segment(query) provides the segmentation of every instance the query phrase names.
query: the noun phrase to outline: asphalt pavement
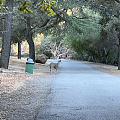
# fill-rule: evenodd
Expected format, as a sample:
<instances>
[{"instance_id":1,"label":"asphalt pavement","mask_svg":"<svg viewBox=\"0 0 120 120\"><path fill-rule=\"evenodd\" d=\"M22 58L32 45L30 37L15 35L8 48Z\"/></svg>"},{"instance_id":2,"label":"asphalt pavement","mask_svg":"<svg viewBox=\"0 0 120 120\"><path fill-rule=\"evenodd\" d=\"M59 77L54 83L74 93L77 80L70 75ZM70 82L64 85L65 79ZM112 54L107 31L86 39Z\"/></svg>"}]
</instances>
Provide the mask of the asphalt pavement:
<instances>
[{"instance_id":1,"label":"asphalt pavement","mask_svg":"<svg viewBox=\"0 0 120 120\"><path fill-rule=\"evenodd\" d=\"M90 66L82 62L76 61L66 60L62 60L61 64L60 64L58 72L54 75L53 76L53 83L51 86L51 92L42 108L43 109L38 110L35 120L120 120L120 78L106 73L104 73L94 69Z\"/></svg>"}]
</instances>

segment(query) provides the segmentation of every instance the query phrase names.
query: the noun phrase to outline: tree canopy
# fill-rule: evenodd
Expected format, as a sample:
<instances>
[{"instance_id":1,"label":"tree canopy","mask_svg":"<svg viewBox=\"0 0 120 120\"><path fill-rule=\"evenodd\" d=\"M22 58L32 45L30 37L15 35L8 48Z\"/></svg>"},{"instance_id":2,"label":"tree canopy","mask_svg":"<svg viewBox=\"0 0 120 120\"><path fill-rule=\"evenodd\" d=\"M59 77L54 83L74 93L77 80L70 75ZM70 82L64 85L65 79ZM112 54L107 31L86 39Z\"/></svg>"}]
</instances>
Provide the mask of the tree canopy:
<instances>
[{"instance_id":1,"label":"tree canopy","mask_svg":"<svg viewBox=\"0 0 120 120\"><path fill-rule=\"evenodd\" d=\"M15 43L19 41L21 42L26 39L27 39L29 45L30 51L35 51L34 50L34 43L33 38L39 33L43 33L46 38L51 35L50 39L53 40L53 37L57 43L62 43L59 41L64 41L65 45L66 43L69 49L70 48L74 50L81 58L82 59L93 61L102 62L110 64L116 64L120 63L118 59L119 48L120 30L120 1L118 0L62 0L22 0L12 0L13 3L14 1L13 7L14 5L12 12L13 17L12 18L13 21L12 26L13 33L12 34L12 43ZM4 12L9 13L10 9L10 8L8 4L8 0L0 0L0 5L1 13ZM30 57L34 57L35 52L31 53ZM114 50L114 57L112 57L113 53ZM63 47L62 45L61 48Z\"/></svg>"}]
</instances>

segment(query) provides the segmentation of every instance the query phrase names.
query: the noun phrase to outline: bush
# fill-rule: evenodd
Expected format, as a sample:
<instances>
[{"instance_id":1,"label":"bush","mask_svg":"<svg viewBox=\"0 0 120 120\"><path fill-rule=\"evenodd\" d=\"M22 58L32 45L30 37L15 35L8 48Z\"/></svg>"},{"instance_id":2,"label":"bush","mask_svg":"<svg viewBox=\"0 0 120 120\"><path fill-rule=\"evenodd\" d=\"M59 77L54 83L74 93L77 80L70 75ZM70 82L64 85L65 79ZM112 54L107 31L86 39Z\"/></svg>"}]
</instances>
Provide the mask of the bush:
<instances>
[{"instance_id":1,"label":"bush","mask_svg":"<svg viewBox=\"0 0 120 120\"><path fill-rule=\"evenodd\" d=\"M50 50L49 49L49 45L48 47L41 45L38 47L37 46L36 53L37 55L41 54L45 54L49 59L52 57L52 54Z\"/></svg>"}]
</instances>

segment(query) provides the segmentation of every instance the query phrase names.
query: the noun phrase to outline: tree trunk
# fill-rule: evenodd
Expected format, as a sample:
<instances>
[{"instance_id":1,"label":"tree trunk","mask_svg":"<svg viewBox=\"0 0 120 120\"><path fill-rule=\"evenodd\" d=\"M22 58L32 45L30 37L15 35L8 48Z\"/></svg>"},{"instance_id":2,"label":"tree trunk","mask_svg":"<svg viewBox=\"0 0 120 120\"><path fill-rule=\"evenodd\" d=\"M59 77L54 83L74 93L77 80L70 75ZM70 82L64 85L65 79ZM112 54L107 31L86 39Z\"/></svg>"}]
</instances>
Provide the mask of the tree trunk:
<instances>
[{"instance_id":1,"label":"tree trunk","mask_svg":"<svg viewBox=\"0 0 120 120\"><path fill-rule=\"evenodd\" d=\"M21 44L22 43L18 42L18 59L21 59Z\"/></svg>"},{"instance_id":2,"label":"tree trunk","mask_svg":"<svg viewBox=\"0 0 120 120\"><path fill-rule=\"evenodd\" d=\"M118 35L119 40L118 53L118 70L120 70L120 31Z\"/></svg>"},{"instance_id":3,"label":"tree trunk","mask_svg":"<svg viewBox=\"0 0 120 120\"><path fill-rule=\"evenodd\" d=\"M1 60L1 66L0 67L7 69L8 69L10 55L11 47L11 41L12 27L12 18L13 4L13 0L8 0L6 1L9 8L8 14L6 15L5 20L6 24L6 28L7 32L4 32L4 35L2 43L2 47Z\"/></svg>"},{"instance_id":4,"label":"tree trunk","mask_svg":"<svg viewBox=\"0 0 120 120\"><path fill-rule=\"evenodd\" d=\"M35 61L35 49L34 42L32 37L33 33L32 34L31 28L30 17L26 17L27 27L26 25L27 37L26 38L29 45L29 57Z\"/></svg>"}]
</instances>

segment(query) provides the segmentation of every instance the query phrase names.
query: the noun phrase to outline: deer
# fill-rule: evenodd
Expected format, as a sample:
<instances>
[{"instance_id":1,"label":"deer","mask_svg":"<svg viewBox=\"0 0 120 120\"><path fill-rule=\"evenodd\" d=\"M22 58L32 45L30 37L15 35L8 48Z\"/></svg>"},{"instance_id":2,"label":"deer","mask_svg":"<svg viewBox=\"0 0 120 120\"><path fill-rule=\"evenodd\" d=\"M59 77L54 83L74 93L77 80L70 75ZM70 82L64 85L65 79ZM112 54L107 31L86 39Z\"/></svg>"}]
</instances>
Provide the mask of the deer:
<instances>
[{"instance_id":1,"label":"deer","mask_svg":"<svg viewBox=\"0 0 120 120\"><path fill-rule=\"evenodd\" d=\"M62 60L57 60L59 61L55 63L52 62L49 64L50 68L50 73L53 67L56 71L57 71L59 64L61 61Z\"/></svg>"}]
</instances>

